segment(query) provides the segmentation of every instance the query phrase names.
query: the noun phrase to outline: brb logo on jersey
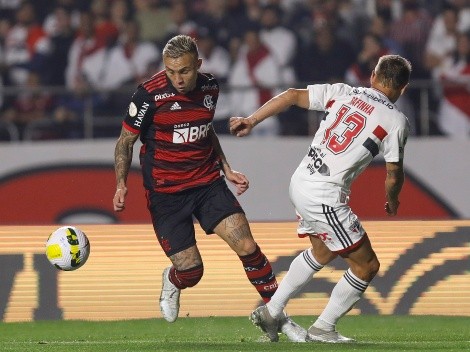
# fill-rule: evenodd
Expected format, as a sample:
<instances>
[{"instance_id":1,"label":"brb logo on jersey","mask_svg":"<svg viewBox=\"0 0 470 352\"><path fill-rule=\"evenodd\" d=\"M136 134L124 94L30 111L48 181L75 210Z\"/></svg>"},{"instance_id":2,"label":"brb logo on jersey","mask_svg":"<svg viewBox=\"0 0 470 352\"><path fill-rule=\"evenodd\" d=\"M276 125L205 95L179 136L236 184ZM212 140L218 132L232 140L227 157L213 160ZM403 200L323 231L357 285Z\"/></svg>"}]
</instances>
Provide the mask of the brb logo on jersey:
<instances>
[{"instance_id":1,"label":"brb logo on jersey","mask_svg":"<svg viewBox=\"0 0 470 352\"><path fill-rule=\"evenodd\" d=\"M212 123L207 123L209 124L205 124L198 126L189 126L189 124L174 125L173 139L173 143L182 144L180 143L194 142L202 138L206 138Z\"/></svg>"}]
</instances>

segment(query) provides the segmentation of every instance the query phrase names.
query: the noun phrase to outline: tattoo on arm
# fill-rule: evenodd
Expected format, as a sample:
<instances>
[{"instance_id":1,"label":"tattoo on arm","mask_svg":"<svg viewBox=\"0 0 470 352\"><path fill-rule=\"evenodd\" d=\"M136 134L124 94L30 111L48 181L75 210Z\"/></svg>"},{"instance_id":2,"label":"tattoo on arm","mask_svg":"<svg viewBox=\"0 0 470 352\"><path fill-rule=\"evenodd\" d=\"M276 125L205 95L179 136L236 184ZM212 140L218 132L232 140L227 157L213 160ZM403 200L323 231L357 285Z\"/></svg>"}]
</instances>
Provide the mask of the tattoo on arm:
<instances>
[{"instance_id":1,"label":"tattoo on arm","mask_svg":"<svg viewBox=\"0 0 470 352\"><path fill-rule=\"evenodd\" d=\"M133 146L138 137L138 134L133 133L123 128L120 136L116 144L115 151L115 169L117 185L125 185L127 180L128 173L131 165L133 153Z\"/></svg>"},{"instance_id":2,"label":"tattoo on arm","mask_svg":"<svg viewBox=\"0 0 470 352\"><path fill-rule=\"evenodd\" d=\"M404 174L402 166L394 168L390 167L387 168L386 177L386 193L387 199L392 200L397 200L400 192L402 188L404 181Z\"/></svg>"}]
</instances>

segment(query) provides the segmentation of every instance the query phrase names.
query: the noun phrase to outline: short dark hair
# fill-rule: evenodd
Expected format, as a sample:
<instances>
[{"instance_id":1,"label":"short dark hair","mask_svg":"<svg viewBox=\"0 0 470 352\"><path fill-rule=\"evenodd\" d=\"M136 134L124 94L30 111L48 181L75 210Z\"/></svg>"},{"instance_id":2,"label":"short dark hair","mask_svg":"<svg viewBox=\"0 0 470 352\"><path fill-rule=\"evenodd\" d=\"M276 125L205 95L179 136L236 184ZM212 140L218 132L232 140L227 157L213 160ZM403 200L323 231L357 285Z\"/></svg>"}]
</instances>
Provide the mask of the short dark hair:
<instances>
[{"instance_id":1,"label":"short dark hair","mask_svg":"<svg viewBox=\"0 0 470 352\"><path fill-rule=\"evenodd\" d=\"M195 39L187 35L177 35L169 40L163 49L162 55L172 58L177 58L187 53L193 54L197 59L199 56L197 45Z\"/></svg>"},{"instance_id":2,"label":"short dark hair","mask_svg":"<svg viewBox=\"0 0 470 352\"><path fill-rule=\"evenodd\" d=\"M395 89L401 89L406 86L409 82L412 69L411 63L406 59L398 55L383 55L379 60L377 65L375 69L375 73L380 83L385 87Z\"/></svg>"}]
</instances>

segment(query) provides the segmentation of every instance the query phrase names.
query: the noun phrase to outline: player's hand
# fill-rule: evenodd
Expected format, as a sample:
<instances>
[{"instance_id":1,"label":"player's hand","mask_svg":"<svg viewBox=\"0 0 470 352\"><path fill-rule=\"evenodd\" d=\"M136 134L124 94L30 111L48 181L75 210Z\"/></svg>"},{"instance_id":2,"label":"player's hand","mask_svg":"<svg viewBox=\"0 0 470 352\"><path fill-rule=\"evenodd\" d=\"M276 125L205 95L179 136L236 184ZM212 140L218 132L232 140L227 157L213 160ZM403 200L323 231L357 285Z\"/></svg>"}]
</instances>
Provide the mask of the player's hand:
<instances>
[{"instance_id":1,"label":"player's hand","mask_svg":"<svg viewBox=\"0 0 470 352\"><path fill-rule=\"evenodd\" d=\"M225 173L226 178L233 184L236 186L237 190L236 194L239 195L243 194L249 187L249 182L246 176L243 174L239 172L233 170L229 170L231 171Z\"/></svg>"},{"instance_id":2,"label":"player's hand","mask_svg":"<svg viewBox=\"0 0 470 352\"><path fill-rule=\"evenodd\" d=\"M397 215L397 211L400 204L400 203L398 200L394 202L390 201L385 203L385 211L389 216L393 216Z\"/></svg>"},{"instance_id":3,"label":"player's hand","mask_svg":"<svg viewBox=\"0 0 470 352\"><path fill-rule=\"evenodd\" d=\"M251 131L253 129L254 125L251 119L250 118L236 117L231 117L229 121L229 129L231 134L234 135L238 137L242 137L248 135Z\"/></svg>"},{"instance_id":4,"label":"player's hand","mask_svg":"<svg viewBox=\"0 0 470 352\"><path fill-rule=\"evenodd\" d=\"M115 194L113 200L114 211L119 212L123 211L125 208L125 198L127 194L127 187L122 187L117 189Z\"/></svg>"}]
</instances>

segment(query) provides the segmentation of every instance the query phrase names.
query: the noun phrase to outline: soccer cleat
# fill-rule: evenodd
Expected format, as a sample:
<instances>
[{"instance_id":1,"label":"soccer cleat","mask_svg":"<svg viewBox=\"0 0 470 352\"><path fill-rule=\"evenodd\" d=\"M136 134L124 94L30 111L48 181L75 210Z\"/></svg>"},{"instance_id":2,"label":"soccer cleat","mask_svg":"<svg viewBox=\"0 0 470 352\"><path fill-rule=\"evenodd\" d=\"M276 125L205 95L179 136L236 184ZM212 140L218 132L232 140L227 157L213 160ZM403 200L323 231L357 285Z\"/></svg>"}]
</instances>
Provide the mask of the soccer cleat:
<instances>
[{"instance_id":1,"label":"soccer cleat","mask_svg":"<svg viewBox=\"0 0 470 352\"><path fill-rule=\"evenodd\" d=\"M272 317L269 312L266 305L264 305L259 307L251 313L250 318L254 325L258 326L262 331L266 333L267 336L271 342L277 342L279 339L278 333L279 327L279 320Z\"/></svg>"},{"instance_id":2,"label":"soccer cleat","mask_svg":"<svg viewBox=\"0 0 470 352\"><path fill-rule=\"evenodd\" d=\"M162 289L159 301L160 309L164 319L169 322L173 322L177 319L179 311L180 303L179 305L180 291L170 280L169 277L170 266L163 270L162 279Z\"/></svg>"},{"instance_id":3,"label":"soccer cleat","mask_svg":"<svg viewBox=\"0 0 470 352\"><path fill-rule=\"evenodd\" d=\"M292 342L306 342L307 330L293 321L292 319L285 314L283 318L279 321L279 328L278 326L279 331L286 335L287 338Z\"/></svg>"},{"instance_id":4,"label":"soccer cleat","mask_svg":"<svg viewBox=\"0 0 470 352\"><path fill-rule=\"evenodd\" d=\"M345 337L335 330L336 331L328 331L317 328L312 325L308 330L306 341L317 341L329 343L348 343L355 342L355 340L350 338Z\"/></svg>"}]
</instances>

